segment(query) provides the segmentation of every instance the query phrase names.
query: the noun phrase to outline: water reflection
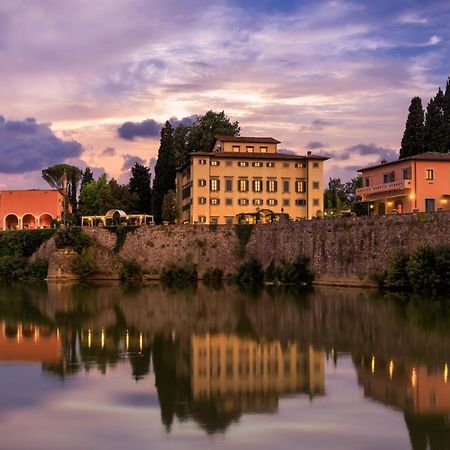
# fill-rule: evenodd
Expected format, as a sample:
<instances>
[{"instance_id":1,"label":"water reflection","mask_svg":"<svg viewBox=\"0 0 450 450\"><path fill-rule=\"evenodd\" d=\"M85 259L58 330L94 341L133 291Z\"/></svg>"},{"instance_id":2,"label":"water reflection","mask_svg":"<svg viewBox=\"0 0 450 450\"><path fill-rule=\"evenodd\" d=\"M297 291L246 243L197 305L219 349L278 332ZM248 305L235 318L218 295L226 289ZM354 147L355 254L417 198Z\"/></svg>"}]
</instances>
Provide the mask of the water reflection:
<instances>
[{"instance_id":1,"label":"water reflection","mask_svg":"<svg viewBox=\"0 0 450 450\"><path fill-rule=\"evenodd\" d=\"M152 376L156 387L162 422L169 433L176 419L181 422L192 420L209 434L226 431L246 414L273 414L280 410L280 399L290 397L303 398L311 402L327 398L326 373L327 359L339 367L341 356L351 354L355 370L355 375L366 399L403 412L411 447L415 449L444 449L450 446L450 383L448 376L450 337L444 327L424 325L418 307L374 298L362 291L318 290L306 296L298 296L283 292L262 292L255 298L228 286L220 291L211 291L201 285L196 291L171 292L158 287L139 289L110 285L96 288L73 285L0 287L0 361L40 362L45 374L63 379L94 370L104 374L121 364L129 364L129 376L138 382Z\"/></svg>"}]
</instances>

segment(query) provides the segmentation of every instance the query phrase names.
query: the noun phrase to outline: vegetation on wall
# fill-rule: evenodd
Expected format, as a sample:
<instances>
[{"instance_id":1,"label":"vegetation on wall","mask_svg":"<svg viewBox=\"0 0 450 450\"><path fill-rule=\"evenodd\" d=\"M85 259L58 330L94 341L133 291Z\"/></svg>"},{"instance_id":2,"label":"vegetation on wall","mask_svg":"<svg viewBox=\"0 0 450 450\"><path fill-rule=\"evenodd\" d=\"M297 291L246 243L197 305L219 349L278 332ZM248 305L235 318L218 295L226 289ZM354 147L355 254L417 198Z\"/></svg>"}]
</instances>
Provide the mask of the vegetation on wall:
<instances>
[{"instance_id":1,"label":"vegetation on wall","mask_svg":"<svg viewBox=\"0 0 450 450\"><path fill-rule=\"evenodd\" d=\"M122 280L134 281L138 281L142 280L143 276L143 272L141 266L136 262L132 260L123 261L120 275Z\"/></svg>"},{"instance_id":2,"label":"vegetation on wall","mask_svg":"<svg viewBox=\"0 0 450 450\"><path fill-rule=\"evenodd\" d=\"M182 288L191 285L196 284L198 276L197 275L197 270L195 266L171 266L167 268L164 268L161 275L161 280L163 284L169 287Z\"/></svg>"},{"instance_id":3,"label":"vegetation on wall","mask_svg":"<svg viewBox=\"0 0 450 450\"><path fill-rule=\"evenodd\" d=\"M133 226L114 226L112 227L108 227L108 231L112 232L112 233L116 234L116 242L114 247L114 251L115 253L119 253L125 243L126 239L128 233L133 233L139 227Z\"/></svg>"},{"instance_id":4,"label":"vegetation on wall","mask_svg":"<svg viewBox=\"0 0 450 450\"><path fill-rule=\"evenodd\" d=\"M55 229L40 229L38 230L28 230L6 231L0 232L0 256L5 256L30 257L33 253L39 249L42 244L52 237L55 233Z\"/></svg>"},{"instance_id":5,"label":"vegetation on wall","mask_svg":"<svg viewBox=\"0 0 450 450\"><path fill-rule=\"evenodd\" d=\"M285 263L278 266L276 266L273 259L265 271L264 280L271 283L292 284L305 286L306 285L311 285L314 278L313 274L309 267L310 265L310 260L308 257L300 255L294 261Z\"/></svg>"},{"instance_id":6,"label":"vegetation on wall","mask_svg":"<svg viewBox=\"0 0 450 450\"><path fill-rule=\"evenodd\" d=\"M241 265L239 268L235 278L238 284L245 285L261 285L264 280L264 271L261 264L258 260L253 258L249 261Z\"/></svg>"},{"instance_id":7,"label":"vegetation on wall","mask_svg":"<svg viewBox=\"0 0 450 450\"><path fill-rule=\"evenodd\" d=\"M245 253L245 249L247 244L250 239L254 229L254 225L244 224L238 224L234 226L235 232L235 233L239 243L239 253L242 255L246 254Z\"/></svg>"},{"instance_id":8,"label":"vegetation on wall","mask_svg":"<svg viewBox=\"0 0 450 450\"><path fill-rule=\"evenodd\" d=\"M76 257L73 263L72 268L73 272L78 276L81 281L85 281L87 280L98 272L98 268L95 261L95 253L93 249L88 248L84 248L80 254Z\"/></svg>"},{"instance_id":9,"label":"vegetation on wall","mask_svg":"<svg viewBox=\"0 0 450 450\"><path fill-rule=\"evenodd\" d=\"M70 227L68 228L60 229L55 235L55 244L57 248L62 249L67 248L71 248L79 254L83 253L83 250L93 245L93 240L83 231L81 227Z\"/></svg>"}]
</instances>

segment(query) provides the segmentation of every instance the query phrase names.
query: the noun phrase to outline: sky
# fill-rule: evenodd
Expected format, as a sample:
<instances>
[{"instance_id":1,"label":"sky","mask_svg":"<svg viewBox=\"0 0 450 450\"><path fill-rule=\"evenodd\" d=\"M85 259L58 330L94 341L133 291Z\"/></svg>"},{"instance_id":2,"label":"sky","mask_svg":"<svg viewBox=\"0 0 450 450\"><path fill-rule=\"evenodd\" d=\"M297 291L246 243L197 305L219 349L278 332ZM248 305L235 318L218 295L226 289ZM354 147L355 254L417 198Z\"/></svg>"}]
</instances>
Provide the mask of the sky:
<instances>
[{"instance_id":1,"label":"sky","mask_svg":"<svg viewBox=\"0 0 450 450\"><path fill-rule=\"evenodd\" d=\"M425 107L440 85L444 87L450 71L450 0L380 0L376 1L316 0L258 0L183 0L0 0L0 189L35 188L46 186L41 177L41 169L60 162L92 167L96 176L104 172L122 182L128 182L130 167L136 162L154 166L158 150L160 126L167 120L186 123L209 110L222 111L241 124L241 135L274 137L281 141L280 147L302 154L309 150L332 157L326 164L325 177L338 177L348 180L356 175L357 168L386 159L396 159L411 98L420 95Z\"/></svg>"}]
</instances>

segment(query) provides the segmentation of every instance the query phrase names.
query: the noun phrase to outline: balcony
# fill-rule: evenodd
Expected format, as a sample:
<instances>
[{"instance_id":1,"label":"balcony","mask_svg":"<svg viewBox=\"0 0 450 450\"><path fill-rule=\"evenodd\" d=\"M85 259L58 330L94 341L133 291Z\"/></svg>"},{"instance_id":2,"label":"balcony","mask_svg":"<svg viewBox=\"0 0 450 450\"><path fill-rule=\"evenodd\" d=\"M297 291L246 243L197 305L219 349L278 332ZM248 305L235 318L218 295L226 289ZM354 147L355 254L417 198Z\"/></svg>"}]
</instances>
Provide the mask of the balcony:
<instances>
[{"instance_id":1,"label":"balcony","mask_svg":"<svg viewBox=\"0 0 450 450\"><path fill-rule=\"evenodd\" d=\"M404 180L394 181L392 182L379 184L360 188L355 191L358 196L363 196L381 193L396 191L412 188L412 180L406 179Z\"/></svg>"}]
</instances>

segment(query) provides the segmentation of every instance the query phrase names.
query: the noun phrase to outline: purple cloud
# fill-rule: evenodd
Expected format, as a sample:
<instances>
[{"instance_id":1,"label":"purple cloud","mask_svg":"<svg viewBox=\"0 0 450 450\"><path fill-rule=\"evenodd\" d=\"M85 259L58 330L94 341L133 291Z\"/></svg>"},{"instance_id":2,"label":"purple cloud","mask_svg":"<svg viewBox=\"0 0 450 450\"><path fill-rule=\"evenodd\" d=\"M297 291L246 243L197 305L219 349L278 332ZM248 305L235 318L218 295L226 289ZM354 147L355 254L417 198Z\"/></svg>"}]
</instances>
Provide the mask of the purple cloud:
<instances>
[{"instance_id":1,"label":"purple cloud","mask_svg":"<svg viewBox=\"0 0 450 450\"><path fill-rule=\"evenodd\" d=\"M326 145L321 142L317 141L310 141L306 144L305 148L309 150L314 150L326 147Z\"/></svg>"},{"instance_id":2,"label":"purple cloud","mask_svg":"<svg viewBox=\"0 0 450 450\"><path fill-rule=\"evenodd\" d=\"M115 156L116 154L116 149L112 147L106 147L101 153L102 156Z\"/></svg>"},{"instance_id":3,"label":"purple cloud","mask_svg":"<svg viewBox=\"0 0 450 450\"><path fill-rule=\"evenodd\" d=\"M49 124L39 123L33 118L27 118L23 120L8 120L0 115L0 172L5 173L21 173L39 170L51 165L63 162L68 159L79 157L83 152L83 148L80 143L73 140L69 141L65 141L57 137L51 129Z\"/></svg>"},{"instance_id":4,"label":"purple cloud","mask_svg":"<svg viewBox=\"0 0 450 450\"><path fill-rule=\"evenodd\" d=\"M118 133L121 138L127 140L133 140L138 137L156 137L160 135L162 124L157 122L153 119L147 119L141 122L126 122L118 128Z\"/></svg>"},{"instance_id":5,"label":"purple cloud","mask_svg":"<svg viewBox=\"0 0 450 450\"><path fill-rule=\"evenodd\" d=\"M124 160L122 168L122 171L125 171L129 170L137 163L142 164L140 165L145 165L145 160L136 155L125 154L127 155L123 155L123 160Z\"/></svg>"}]
</instances>

